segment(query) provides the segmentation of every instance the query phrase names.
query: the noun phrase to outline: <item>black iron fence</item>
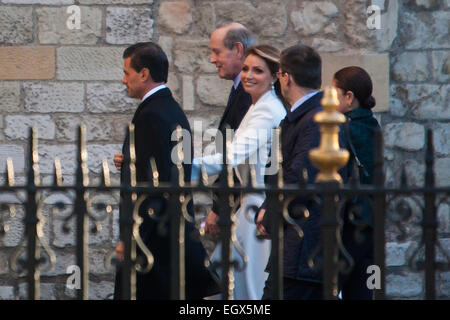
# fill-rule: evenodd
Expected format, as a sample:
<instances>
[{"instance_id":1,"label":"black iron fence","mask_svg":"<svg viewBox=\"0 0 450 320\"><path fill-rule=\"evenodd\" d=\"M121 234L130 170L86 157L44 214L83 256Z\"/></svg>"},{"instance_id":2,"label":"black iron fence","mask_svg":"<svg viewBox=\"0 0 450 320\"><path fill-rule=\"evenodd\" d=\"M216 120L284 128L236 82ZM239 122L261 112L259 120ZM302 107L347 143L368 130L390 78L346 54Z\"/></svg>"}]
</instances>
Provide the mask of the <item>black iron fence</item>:
<instances>
[{"instance_id":1,"label":"black iron fence","mask_svg":"<svg viewBox=\"0 0 450 320\"><path fill-rule=\"evenodd\" d=\"M87 153L85 143L85 128L80 126L78 137L77 166L75 184L68 186L63 184L60 164L56 159L53 184L42 185L39 177L37 132L30 128L27 181L22 185L15 185L12 162L8 159L5 184L0 187L0 193L17 195L21 203L1 203L0 227L3 235L7 232L8 214L18 204L26 208L23 223L25 227L23 242L17 247L10 259L10 269L26 272L28 299L40 299L40 269L46 264L50 269L55 261L55 257L50 246L44 240L41 222L41 210L47 194L72 191L75 195L72 214L65 218L66 222L74 218L76 222L76 262L80 272L81 285L77 293L77 299L88 299L88 233L93 231L87 221L96 223L99 218L91 214L92 193L120 194L120 238L124 243L124 259L122 263L123 287L122 298L135 299L135 284L136 272L147 272L154 263L152 254L145 246L139 236L139 206L147 195L161 195L170 200L169 205L161 221L170 221L172 272L171 299L184 299L184 242L179 240L185 223L196 223L188 213L187 206L194 193L213 193L218 195L222 250L220 286L223 299L232 299L233 278L228 276L230 268L238 267L235 260L229 259L232 248L233 218L237 204L231 194L265 192L268 199L267 210L272 210L271 233L274 283L273 290L275 299L283 299L283 224L295 224L287 209L289 202L298 197L308 195L317 196L322 203L321 225L322 229L321 253L310 259L312 268L320 268L323 274L323 294L325 299L338 299L338 275L352 267L352 261L342 244L339 232L342 228L341 209L347 200L357 195L371 195L373 199L374 232L374 261L379 271L379 284L375 291L374 299L385 299L386 295L386 224L398 226L401 234L405 232L402 223L410 217L411 210L405 198L412 199L421 209L421 241L409 259L410 268L416 271L423 270L425 274L425 299L436 299L436 275L438 270L449 270L449 255L439 242L437 208L449 199L450 187L439 187L435 185L432 131L427 132L425 183L423 187L409 187L404 174L399 187L385 187L383 147L381 130L376 135L374 185L361 185L358 179L351 179L345 184L330 182L308 184L305 180L293 185L284 184L281 168L277 174L277 178L263 187L254 185L251 171L247 186L236 186L232 183L230 166L224 164L222 178L217 184L207 185L202 178L198 184L184 183L182 165L174 166L172 183L158 181L157 169L153 164L149 182L145 184L136 184L133 143L129 161L124 163L122 168L126 168L120 185L111 185L108 166L104 161L101 182L94 186L88 183ZM147 258L142 261L136 258L137 245ZM111 204L96 204L108 214L111 210ZM443 259L436 261L437 250L441 252ZM300 237L302 233L301 226L295 225ZM55 203L57 209L65 206L60 203ZM133 130L130 126L130 136L133 141ZM419 254L424 248L424 255Z\"/></svg>"}]
</instances>

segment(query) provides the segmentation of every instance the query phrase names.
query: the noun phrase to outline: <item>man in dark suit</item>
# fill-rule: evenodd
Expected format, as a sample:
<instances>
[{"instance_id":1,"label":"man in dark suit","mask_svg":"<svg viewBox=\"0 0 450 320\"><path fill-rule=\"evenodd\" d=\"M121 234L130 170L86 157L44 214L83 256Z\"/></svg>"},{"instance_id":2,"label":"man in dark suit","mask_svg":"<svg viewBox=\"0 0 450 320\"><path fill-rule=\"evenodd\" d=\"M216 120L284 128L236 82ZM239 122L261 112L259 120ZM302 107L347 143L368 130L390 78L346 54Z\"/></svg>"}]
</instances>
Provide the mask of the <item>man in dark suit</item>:
<instances>
[{"instance_id":1,"label":"man in dark suit","mask_svg":"<svg viewBox=\"0 0 450 320\"><path fill-rule=\"evenodd\" d=\"M252 103L250 95L244 91L240 78L243 62L245 58L245 50L250 46L254 44L254 38L248 29L241 24L237 23L228 23L218 27L211 35L210 40L210 49L211 51L210 62L216 65L219 77L228 80L233 80L234 82L230 92L226 108L223 114L218 127L218 133L216 137L216 151L222 153L225 145L225 136L227 128L236 131ZM216 213L219 209L214 204L212 210L208 215L205 222L205 231L210 234L218 234L219 230L217 225L218 217Z\"/></svg>"},{"instance_id":2,"label":"man in dark suit","mask_svg":"<svg viewBox=\"0 0 450 320\"><path fill-rule=\"evenodd\" d=\"M279 78L282 94L291 107L286 117L281 123L282 162L283 178L286 184L299 183L303 168L307 170L308 178L308 183L313 183L318 172L317 168L313 166L309 158L309 151L319 146L320 138L320 131L319 124L314 121L314 116L323 109L320 103L324 93L318 91L321 85L321 58L315 50L305 45L295 45L284 50L281 55L280 63ZM309 268L308 261L315 249L319 246L321 234L320 221L320 207L318 202L311 197L302 197L294 199L288 208L291 214L294 207L303 206L309 210L309 217L300 225L305 235L299 239L297 232L291 225L284 228L283 269L284 299L301 300L322 299L321 271ZM267 204L263 204L258 214L256 221L259 231L268 238L270 230L270 218L271 212L265 210ZM269 275L264 291L263 299L272 299L272 288L273 276L270 272L271 266L274 262L270 256L267 268ZM295 219L298 224L301 219Z\"/></svg>"},{"instance_id":3,"label":"man in dark suit","mask_svg":"<svg viewBox=\"0 0 450 320\"><path fill-rule=\"evenodd\" d=\"M172 170L175 165L171 158L171 153L175 143L171 141L171 136L174 129L179 125L190 133L189 123L184 113L172 96L171 91L165 86L168 74L168 61L164 52L157 44L150 42L134 44L124 51L124 76L122 81L127 87L129 96L142 100L132 119L135 129L136 177L137 182L147 182L150 170L150 160L154 158L159 174L159 180L167 182L171 181ZM170 234L163 235L159 232L157 222L146 214L151 208L156 216L164 214L168 205L167 200L160 196L151 196L144 201L138 211L143 220L139 230L140 236L144 243L154 256L154 265L148 273L137 273L136 280L136 299L170 299ZM190 223L186 223L185 235L186 299L200 299L218 292L217 285L204 265L206 251L200 242L191 239L192 232L196 231ZM127 134L123 147L122 154L116 154L114 160L117 168L121 170L121 165L124 158L129 157L129 138ZM190 182L190 171L191 155L185 154L184 165L185 180ZM121 287L120 282L120 271L116 279L115 298L120 298ZM115 250L119 260L123 259L123 244L121 241ZM141 254L139 249L137 255Z\"/></svg>"}]
</instances>

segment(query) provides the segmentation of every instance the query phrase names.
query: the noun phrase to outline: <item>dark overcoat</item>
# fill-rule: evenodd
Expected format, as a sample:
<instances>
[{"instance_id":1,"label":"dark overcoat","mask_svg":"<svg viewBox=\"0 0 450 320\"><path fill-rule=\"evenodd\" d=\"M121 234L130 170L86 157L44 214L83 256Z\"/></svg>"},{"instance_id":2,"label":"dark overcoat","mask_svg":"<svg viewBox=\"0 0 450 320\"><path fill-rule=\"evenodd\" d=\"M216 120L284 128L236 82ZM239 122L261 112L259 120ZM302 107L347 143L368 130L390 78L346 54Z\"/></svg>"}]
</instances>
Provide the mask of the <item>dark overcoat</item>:
<instances>
[{"instance_id":1,"label":"dark overcoat","mask_svg":"<svg viewBox=\"0 0 450 320\"><path fill-rule=\"evenodd\" d=\"M160 182L167 182L171 181L174 164L171 158L172 149L177 142L171 141L172 133L178 125L190 133L190 128L187 118L167 87L151 95L140 104L135 113L132 122L135 126L136 174L137 183L149 181L150 159L154 157L158 171ZM136 299L170 299L171 268L170 255L170 233L163 235L157 230L158 223L147 214L149 208L153 209L156 217L163 215L168 205L167 200L160 196L151 196L144 201L140 208L139 213L143 220L139 231L144 243L152 253L154 257L154 264L150 272L145 274L137 273L136 284ZM193 232L197 232L192 224L186 222L185 235L186 252L185 256L186 272L186 299L199 299L219 292L218 287L209 270L205 268L204 263L207 254L201 242L194 240L191 236ZM191 163L191 155L185 153L185 160L183 164L185 176L185 181L190 181ZM127 134L123 147L124 157L129 157L129 138ZM120 271L116 277L116 286L115 290L116 298L120 296ZM192 141L188 142L192 148Z\"/></svg>"}]
</instances>

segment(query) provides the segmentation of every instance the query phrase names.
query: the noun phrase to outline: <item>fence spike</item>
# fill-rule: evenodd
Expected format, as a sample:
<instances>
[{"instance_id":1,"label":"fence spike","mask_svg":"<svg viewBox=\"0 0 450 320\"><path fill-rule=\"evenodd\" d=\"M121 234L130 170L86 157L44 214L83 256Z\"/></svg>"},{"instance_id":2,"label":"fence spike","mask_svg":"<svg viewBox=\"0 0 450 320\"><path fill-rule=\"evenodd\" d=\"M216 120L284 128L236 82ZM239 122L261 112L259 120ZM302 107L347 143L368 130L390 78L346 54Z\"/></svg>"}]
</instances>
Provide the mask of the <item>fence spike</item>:
<instances>
[{"instance_id":1,"label":"fence spike","mask_svg":"<svg viewBox=\"0 0 450 320\"><path fill-rule=\"evenodd\" d=\"M60 159L57 157L55 157L54 162L54 176L53 185L56 186L61 186L63 181L62 174Z\"/></svg>"},{"instance_id":2,"label":"fence spike","mask_svg":"<svg viewBox=\"0 0 450 320\"><path fill-rule=\"evenodd\" d=\"M15 179L14 170L12 158L8 157L7 160L6 165L6 169L7 179L5 182L7 181L8 185L8 186L12 187L15 183Z\"/></svg>"},{"instance_id":3,"label":"fence spike","mask_svg":"<svg viewBox=\"0 0 450 320\"><path fill-rule=\"evenodd\" d=\"M102 163L101 182L102 185L105 186L109 187L111 185L110 178L110 170L106 158L103 158Z\"/></svg>"}]
</instances>

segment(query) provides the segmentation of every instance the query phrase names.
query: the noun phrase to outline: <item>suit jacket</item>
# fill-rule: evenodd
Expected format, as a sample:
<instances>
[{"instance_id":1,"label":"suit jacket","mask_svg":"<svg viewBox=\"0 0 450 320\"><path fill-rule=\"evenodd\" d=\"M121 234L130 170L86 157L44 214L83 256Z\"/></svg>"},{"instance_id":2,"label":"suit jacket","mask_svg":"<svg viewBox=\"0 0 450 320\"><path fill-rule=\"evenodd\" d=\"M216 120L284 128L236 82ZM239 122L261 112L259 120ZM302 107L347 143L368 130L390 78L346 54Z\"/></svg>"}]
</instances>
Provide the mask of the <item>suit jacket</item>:
<instances>
[{"instance_id":1,"label":"suit jacket","mask_svg":"<svg viewBox=\"0 0 450 320\"><path fill-rule=\"evenodd\" d=\"M135 113L132 122L135 126L136 174L137 182L145 182L149 180L150 164L150 159L154 157L159 174L159 181L164 182L170 182L174 165L171 159L171 152L176 142L171 141L171 135L177 125L190 132L190 128L187 118L178 104L173 98L169 88L164 88L151 95L140 104ZM157 222L146 214L149 208L153 209L156 216L161 216L167 207L167 200L157 195L147 198L140 207L139 214L144 219L140 227L140 236L153 255L155 260L152 269L146 274L137 273L136 294L136 299L170 299L170 232L162 236L158 231ZM186 253L185 257L186 275L186 299L197 299L217 293L219 290L209 271L204 267L204 261L207 255L205 250L201 243L192 239L192 233L197 231L190 223L186 223L185 236ZM188 163L183 163L186 181L190 181L190 157ZM123 147L124 157L129 157L129 138L127 135ZM120 276L116 283L116 293L120 294ZM185 153L185 157L192 156Z\"/></svg>"},{"instance_id":2,"label":"suit jacket","mask_svg":"<svg viewBox=\"0 0 450 320\"><path fill-rule=\"evenodd\" d=\"M309 158L309 151L319 146L321 134L319 124L314 121L314 116L323 109L320 102L323 96L323 92L319 92L305 102L292 112L288 112L287 117L280 123L283 162L282 163L284 183L289 184L299 183L303 168L307 169L308 179L307 183L313 183L319 171L311 162ZM303 206L309 210L309 217L301 222L302 219L295 219L302 229L304 234L303 238L299 238L293 226L285 226L284 231L283 265L284 277L315 282L321 282L322 271L308 267L308 260L320 244L321 233L320 220L321 208L318 202L311 197L299 197L292 201L288 209L291 214L294 207ZM270 231L270 210L264 215L263 224ZM347 176L345 168L339 171L345 181ZM342 132L340 136L341 147L346 147ZM271 258L266 269L270 272Z\"/></svg>"}]
</instances>

